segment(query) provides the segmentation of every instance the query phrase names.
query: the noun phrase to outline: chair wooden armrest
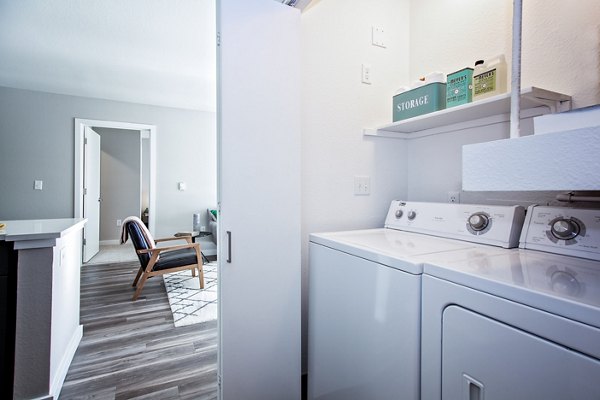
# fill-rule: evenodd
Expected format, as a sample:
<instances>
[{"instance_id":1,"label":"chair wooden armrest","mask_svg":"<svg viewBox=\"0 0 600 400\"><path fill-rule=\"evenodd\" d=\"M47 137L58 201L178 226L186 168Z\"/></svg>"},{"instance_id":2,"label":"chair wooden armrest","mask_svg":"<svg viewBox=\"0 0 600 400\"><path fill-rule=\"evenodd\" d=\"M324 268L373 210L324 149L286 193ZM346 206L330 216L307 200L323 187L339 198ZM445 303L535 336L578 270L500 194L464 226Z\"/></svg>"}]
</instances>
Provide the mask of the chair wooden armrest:
<instances>
[{"instance_id":1,"label":"chair wooden armrest","mask_svg":"<svg viewBox=\"0 0 600 400\"><path fill-rule=\"evenodd\" d=\"M192 249L197 247L199 250L199 243L187 243L189 244L171 246L165 247L158 247L151 249L142 249L135 251L139 254L153 253L157 253L159 254L162 252L176 250L184 249L188 248L192 248Z\"/></svg>"},{"instance_id":2,"label":"chair wooden armrest","mask_svg":"<svg viewBox=\"0 0 600 400\"><path fill-rule=\"evenodd\" d=\"M167 241L180 240L184 240L189 243L191 243L191 236L182 236L178 237L174 236L173 237L169 237L165 238L155 239L155 243L158 243Z\"/></svg>"}]
</instances>

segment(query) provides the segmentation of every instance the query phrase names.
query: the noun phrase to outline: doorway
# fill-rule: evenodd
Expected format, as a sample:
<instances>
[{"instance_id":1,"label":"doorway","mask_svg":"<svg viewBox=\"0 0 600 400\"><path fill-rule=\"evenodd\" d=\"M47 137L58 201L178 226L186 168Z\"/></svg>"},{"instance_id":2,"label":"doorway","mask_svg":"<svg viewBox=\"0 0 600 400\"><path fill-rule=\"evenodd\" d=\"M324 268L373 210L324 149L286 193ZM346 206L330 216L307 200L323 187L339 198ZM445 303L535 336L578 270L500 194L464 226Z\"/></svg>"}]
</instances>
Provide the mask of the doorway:
<instances>
[{"instance_id":1,"label":"doorway","mask_svg":"<svg viewBox=\"0 0 600 400\"><path fill-rule=\"evenodd\" d=\"M106 244L118 244L121 219L128 215L136 215L144 220L153 234L155 230L156 176L156 125L151 125L99 120L75 119L75 160L74 217L79 218L89 218L85 228L82 253L83 262L89 261L98 251L101 240ZM105 175L119 174L121 185L109 178L100 180L101 168ZM106 144L102 156L104 163L100 165L101 136L105 137ZM107 196L105 202L100 194L101 183ZM117 172L128 170L122 165L129 163L129 172L124 174ZM90 141L90 135L98 138Z\"/></svg>"}]
</instances>

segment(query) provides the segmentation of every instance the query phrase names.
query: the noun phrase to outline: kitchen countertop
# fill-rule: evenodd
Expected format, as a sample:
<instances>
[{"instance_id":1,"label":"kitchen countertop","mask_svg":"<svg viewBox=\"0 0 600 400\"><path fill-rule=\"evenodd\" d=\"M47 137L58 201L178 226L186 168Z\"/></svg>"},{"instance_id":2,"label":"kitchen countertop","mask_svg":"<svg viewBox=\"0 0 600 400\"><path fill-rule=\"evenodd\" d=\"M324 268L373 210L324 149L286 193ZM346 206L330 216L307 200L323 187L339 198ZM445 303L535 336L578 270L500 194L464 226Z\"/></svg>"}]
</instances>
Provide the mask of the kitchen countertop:
<instances>
[{"instance_id":1,"label":"kitchen countertop","mask_svg":"<svg viewBox=\"0 0 600 400\"><path fill-rule=\"evenodd\" d=\"M0 230L0 240L15 242L15 249L50 247L55 245L57 239L82 228L88 220L84 218L64 218L62 219L45 219L23 220L14 220L0 221L5 225L4 229Z\"/></svg>"}]
</instances>

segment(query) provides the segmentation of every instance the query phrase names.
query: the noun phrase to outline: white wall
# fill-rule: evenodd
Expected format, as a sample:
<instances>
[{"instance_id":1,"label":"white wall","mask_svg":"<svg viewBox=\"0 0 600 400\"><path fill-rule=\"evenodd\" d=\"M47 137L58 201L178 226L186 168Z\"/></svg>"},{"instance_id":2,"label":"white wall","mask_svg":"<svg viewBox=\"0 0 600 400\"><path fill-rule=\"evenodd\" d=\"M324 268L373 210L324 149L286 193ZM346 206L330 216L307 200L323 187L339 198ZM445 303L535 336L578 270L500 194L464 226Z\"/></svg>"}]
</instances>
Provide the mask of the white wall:
<instances>
[{"instance_id":1,"label":"white wall","mask_svg":"<svg viewBox=\"0 0 600 400\"><path fill-rule=\"evenodd\" d=\"M574 109L600 103L599 69L600 65L600 5L597 0L566 1L562 0L528 0L523 2L522 65L522 86L537 86L575 96ZM410 75L413 80L420 75L436 69L447 73L473 64L476 59L489 58L502 53L507 56L507 64L511 64L512 0L491 1L471 0L411 0L410 29L411 50L410 57Z\"/></svg>"},{"instance_id":2,"label":"white wall","mask_svg":"<svg viewBox=\"0 0 600 400\"><path fill-rule=\"evenodd\" d=\"M156 237L170 236L180 230L191 230L193 213L200 210L205 222L207 217L205 209L216 205L216 120L215 113L129 103L0 87L0 181L8 190L0 190L0 219L60 218L73 216L74 181L74 118L130 122L157 126L157 166ZM33 179L43 179L43 191L33 191ZM187 190L182 192L176 188L179 181L187 182Z\"/></svg>"},{"instance_id":3,"label":"white wall","mask_svg":"<svg viewBox=\"0 0 600 400\"><path fill-rule=\"evenodd\" d=\"M535 86L572 95L574 108L600 103L600 5L597 0L568 1L554 0L529 0L524 2L523 17L522 87ZM410 80L437 69L448 73L470 65L477 59L505 53L510 70L511 57L512 1L450 0L411 0L410 29ZM462 145L506 138L509 131L508 122L491 126L408 141L408 199L424 201L446 201L448 191L460 190L461 185ZM505 193L463 192L461 201L475 203L521 203L553 201L554 192L513 192ZM523 131L531 133L530 121L523 126Z\"/></svg>"},{"instance_id":4,"label":"white wall","mask_svg":"<svg viewBox=\"0 0 600 400\"><path fill-rule=\"evenodd\" d=\"M389 203L393 199L406 197L406 144L401 141L385 141L363 137L361 130L391 121L392 99L393 92L408 79L408 33L409 1L387 0L378 1L375 8L371 2L327 0L307 9L302 15L303 77L302 141L303 271L303 339L306 346L307 286L308 267L307 254L308 235L313 232L365 228L382 226ZM357 196L353 194L354 175L367 175L371 177L371 196ZM373 25L383 27L387 33L387 48L371 46L371 29ZM361 84L361 66L364 62L372 66L372 85Z\"/></svg>"},{"instance_id":5,"label":"white wall","mask_svg":"<svg viewBox=\"0 0 600 400\"><path fill-rule=\"evenodd\" d=\"M462 145L508 137L508 123L408 141L362 137L361 128L374 127L391 122L391 97L396 89L429 72L439 70L448 73L472 64L477 59L504 53L510 66L512 13L512 1L450 0L417 0L362 2L329 0L317 2L303 13L303 309L303 327L306 328L307 295L306 291L308 234L312 232L363 228L381 226L390 200L396 198L423 201L447 201L447 191L461 190ZM574 108L600 103L599 64L600 11L597 0L570 2L555 0L527 0L524 7L523 50L523 86L538 86L574 96ZM461 201L470 203L523 204L553 201L555 192L461 192ZM353 175L371 175L372 196L353 196ZM381 24L387 31L388 45L386 49L371 46L371 26ZM362 85L360 81L361 63L371 63L373 85ZM531 120L524 120L523 131L531 133Z\"/></svg>"},{"instance_id":6,"label":"white wall","mask_svg":"<svg viewBox=\"0 0 600 400\"><path fill-rule=\"evenodd\" d=\"M121 227L116 224L117 220L122 220L129 216L141 217L141 139L139 130L129 130L97 127L92 129L101 136L101 154L100 195L102 199L100 206L100 241L115 241L119 239Z\"/></svg>"}]
</instances>

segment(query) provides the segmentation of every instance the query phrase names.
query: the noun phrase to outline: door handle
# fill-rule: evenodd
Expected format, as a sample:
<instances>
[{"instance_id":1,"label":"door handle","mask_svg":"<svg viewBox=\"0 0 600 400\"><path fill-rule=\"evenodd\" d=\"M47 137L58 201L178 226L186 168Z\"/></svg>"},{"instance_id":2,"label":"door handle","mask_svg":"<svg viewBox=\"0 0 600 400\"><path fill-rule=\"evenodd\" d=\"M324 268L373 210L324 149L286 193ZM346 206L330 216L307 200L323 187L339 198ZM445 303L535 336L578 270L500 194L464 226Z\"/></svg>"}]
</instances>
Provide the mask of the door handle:
<instances>
[{"instance_id":1,"label":"door handle","mask_svg":"<svg viewBox=\"0 0 600 400\"><path fill-rule=\"evenodd\" d=\"M463 398L466 400L484 400L484 386L483 384L467 374L463 373L463 379L464 377L463 386Z\"/></svg>"},{"instance_id":2,"label":"door handle","mask_svg":"<svg viewBox=\"0 0 600 400\"><path fill-rule=\"evenodd\" d=\"M231 263L232 261L231 257L232 251L231 236L232 238L231 231L226 231L228 239L228 257L226 261L227 263Z\"/></svg>"}]
</instances>

